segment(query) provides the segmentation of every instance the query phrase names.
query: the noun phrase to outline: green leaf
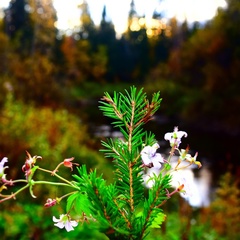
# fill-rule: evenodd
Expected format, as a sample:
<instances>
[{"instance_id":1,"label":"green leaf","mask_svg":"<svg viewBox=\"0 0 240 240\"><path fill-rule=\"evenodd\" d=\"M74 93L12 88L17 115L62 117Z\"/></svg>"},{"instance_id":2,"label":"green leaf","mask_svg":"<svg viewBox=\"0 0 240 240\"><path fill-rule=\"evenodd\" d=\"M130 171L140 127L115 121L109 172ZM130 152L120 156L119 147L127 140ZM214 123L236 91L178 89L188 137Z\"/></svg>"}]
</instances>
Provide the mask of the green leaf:
<instances>
[{"instance_id":1,"label":"green leaf","mask_svg":"<svg viewBox=\"0 0 240 240\"><path fill-rule=\"evenodd\" d=\"M162 224L166 219L166 215L163 213L161 212L157 214L157 215L154 219L149 227L152 228L160 228Z\"/></svg>"},{"instance_id":2,"label":"green leaf","mask_svg":"<svg viewBox=\"0 0 240 240\"><path fill-rule=\"evenodd\" d=\"M87 195L79 192L77 192L68 197L67 201L66 212L69 212L74 205L74 210L75 210L77 214L81 215L84 212L88 217L91 213L90 207L90 203L88 199Z\"/></svg>"},{"instance_id":3,"label":"green leaf","mask_svg":"<svg viewBox=\"0 0 240 240\"><path fill-rule=\"evenodd\" d=\"M69 212L72 207L73 204L79 193L77 192L78 193L74 193L68 197L67 201L66 212Z\"/></svg>"},{"instance_id":4,"label":"green leaf","mask_svg":"<svg viewBox=\"0 0 240 240\"><path fill-rule=\"evenodd\" d=\"M89 201L89 200L86 194L83 194L79 193L76 199L75 204L75 209L77 213L81 214L83 211L88 217L91 213L90 207L91 203Z\"/></svg>"}]
</instances>

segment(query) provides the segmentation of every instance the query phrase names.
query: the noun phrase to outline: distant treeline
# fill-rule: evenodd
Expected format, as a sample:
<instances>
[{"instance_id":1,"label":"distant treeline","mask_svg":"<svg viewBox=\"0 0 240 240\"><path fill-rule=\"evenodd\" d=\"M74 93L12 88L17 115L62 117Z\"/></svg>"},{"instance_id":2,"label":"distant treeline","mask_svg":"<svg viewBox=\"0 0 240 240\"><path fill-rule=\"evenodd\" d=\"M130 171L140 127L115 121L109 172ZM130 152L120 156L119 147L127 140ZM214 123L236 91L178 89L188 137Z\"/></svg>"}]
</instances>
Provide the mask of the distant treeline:
<instances>
[{"instance_id":1,"label":"distant treeline","mask_svg":"<svg viewBox=\"0 0 240 240\"><path fill-rule=\"evenodd\" d=\"M240 120L240 116L237 110L240 106L240 97L238 92L240 88L240 34L239 30L240 20L240 2L236 0L228 0L228 7L224 9L218 9L217 15L203 26L196 23L190 26L187 22L179 23L173 18L168 23L164 23L161 13L153 12L153 20L158 24L147 28L143 22L139 20L144 18L136 13L133 0L129 7L128 28L121 37L117 38L113 23L106 20L106 7L103 8L100 26L96 26L91 17L86 1L80 7L81 13L79 17L80 26L71 32L62 33L55 26L56 18L56 12L51 1L11 0L8 8L4 12L4 16L0 23L0 79L1 83L0 88L1 93L12 91L17 99L34 102L38 105L46 105L57 106L64 99L80 94L84 86L90 83L97 86L111 83L144 85L149 92L161 90L171 107L168 114L173 114L176 110L184 118L206 121L217 121L219 125L237 127ZM0 94L3 103L5 94ZM132 28L137 24L137 28ZM77 89L82 89L78 93Z\"/></svg>"}]
</instances>

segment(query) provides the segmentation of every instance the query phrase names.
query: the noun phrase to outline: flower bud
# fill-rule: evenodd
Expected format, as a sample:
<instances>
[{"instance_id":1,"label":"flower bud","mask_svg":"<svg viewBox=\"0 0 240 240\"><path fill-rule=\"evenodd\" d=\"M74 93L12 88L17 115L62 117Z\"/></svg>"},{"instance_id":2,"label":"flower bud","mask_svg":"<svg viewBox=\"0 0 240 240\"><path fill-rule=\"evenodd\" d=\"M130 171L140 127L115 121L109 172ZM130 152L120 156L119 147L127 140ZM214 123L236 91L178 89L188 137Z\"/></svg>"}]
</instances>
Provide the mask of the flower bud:
<instances>
[{"instance_id":1,"label":"flower bud","mask_svg":"<svg viewBox=\"0 0 240 240\"><path fill-rule=\"evenodd\" d=\"M71 169L72 172L73 169L73 165L77 165L77 166L80 164L74 163L71 162L74 160L74 157L70 158L64 159L63 163L65 167L67 167Z\"/></svg>"},{"instance_id":2,"label":"flower bud","mask_svg":"<svg viewBox=\"0 0 240 240\"><path fill-rule=\"evenodd\" d=\"M57 204L57 200L55 199L48 198L45 204L44 205L46 208L51 207Z\"/></svg>"}]
</instances>

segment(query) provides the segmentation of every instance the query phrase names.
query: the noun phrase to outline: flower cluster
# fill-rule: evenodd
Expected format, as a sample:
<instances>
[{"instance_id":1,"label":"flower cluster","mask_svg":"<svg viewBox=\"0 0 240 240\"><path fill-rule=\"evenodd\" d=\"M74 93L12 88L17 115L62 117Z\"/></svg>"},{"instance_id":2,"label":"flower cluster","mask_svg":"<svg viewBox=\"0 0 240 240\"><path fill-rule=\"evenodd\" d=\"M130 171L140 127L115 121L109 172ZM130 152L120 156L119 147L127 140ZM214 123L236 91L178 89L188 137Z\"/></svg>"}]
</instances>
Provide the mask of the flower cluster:
<instances>
[{"instance_id":1,"label":"flower cluster","mask_svg":"<svg viewBox=\"0 0 240 240\"><path fill-rule=\"evenodd\" d=\"M196 160L198 153L197 153L192 157L189 153L189 146L185 149L179 149L178 147L180 146L182 137L187 137L187 133L184 131L178 131L178 127L175 127L173 132L166 133L164 137L165 140L169 141L171 147L171 151L168 159L164 159L160 153L157 153L157 151L160 147L158 143L156 143L151 146L145 146L140 153L143 164L142 165L143 167L152 168L151 173L155 173L160 170L165 171L169 169L169 165L172 168L171 164L170 164L171 158L174 155L175 151L179 154L178 160L176 165L173 169L175 171L181 170L186 168L193 164L197 165L199 169L201 167L201 163ZM177 192L184 192L189 191L189 185L184 177L181 177L182 181L174 192L170 193L167 190L167 196L169 197ZM149 180L147 185L151 187L154 183L154 181L150 175L144 178ZM184 161L189 163L183 166L179 165ZM162 168L162 163L166 163L166 166ZM150 178L151 182L149 182Z\"/></svg>"},{"instance_id":2,"label":"flower cluster","mask_svg":"<svg viewBox=\"0 0 240 240\"><path fill-rule=\"evenodd\" d=\"M72 162L74 158L66 158L52 171L35 166L37 159L42 159L41 155L32 157L30 153L26 151L27 156L24 165L22 166L22 170L25 174L25 179L7 180L6 175L4 171L9 166L5 166L8 160L5 156L0 162L0 181L2 182L2 186L0 186L0 203L7 200L11 199L15 199L17 194L18 194L27 188L29 189L31 196L35 198L35 196L32 189L35 184L49 184L59 186L68 186L77 190L79 190L77 186L67 180L56 173L61 165L63 165L73 170L73 165L79 165ZM59 219L53 217L54 225L60 228L64 228L68 231L74 230L78 223L70 218L69 214L62 214ZM57 182L39 181L33 180L34 174L38 170L49 173L55 176L63 182ZM3 190L7 190L7 186L11 186L17 183L25 183L26 185L18 190L17 192L6 195L1 193ZM63 198L68 197L71 193L58 198L53 199L49 197L44 205L46 207L51 207L59 203Z\"/></svg>"},{"instance_id":3,"label":"flower cluster","mask_svg":"<svg viewBox=\"0 0 240 240\"><path fill-rule=\"evenodd\" d=\"M200 162L196 160L197 156L198 156L198 152L197 151L193 157L188 153L189 149L188 147L185 149L178 150L179 152L179 160L180 162L185 160L185 161L189 162L189 166L190 165L194 164L198 166L198 168L202 168L200 167L202 166Z\"/></svg>"}]
</instances>

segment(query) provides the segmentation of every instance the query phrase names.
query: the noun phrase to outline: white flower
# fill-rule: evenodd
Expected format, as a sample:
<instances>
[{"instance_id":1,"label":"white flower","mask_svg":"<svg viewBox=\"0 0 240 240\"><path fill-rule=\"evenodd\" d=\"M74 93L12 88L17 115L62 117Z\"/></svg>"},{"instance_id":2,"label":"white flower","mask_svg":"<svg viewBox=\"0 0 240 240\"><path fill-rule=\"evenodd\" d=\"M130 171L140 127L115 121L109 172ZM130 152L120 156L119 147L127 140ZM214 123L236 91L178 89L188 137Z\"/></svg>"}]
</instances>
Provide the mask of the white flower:
<instances>
[{"instance_id":1,"label":"white flower","mask_svg":"<svg viewBox=\"0 0 240 240\"><path fill-rule=\"evenodd\" d=\"M65 228L67 231L68 232L74 230L73 226L74 227L75 227L79 224L75 221L72 221L70 220L68 215L66 214L61 214L59 219L58 219L54 216L53 215L53 220L55 223L54 225L60 228L61 229Z\"/></svg>"},{"instance_id":2,"label":"white flower","mask_svg":"<svg viewBox=\"0 0 240 240\"><path fill-rule=\"evenodd\" d=\"M171 147L175 145L177 147L179 146L181 142L181 138L184 136L185 137L187 137L187 133L184 131L178 131L178 127L175 127L173 132L167 133L165 134L164 139L170 142L170 145Z\"/></svg>"},{"instance_id":3,"label":"white flower","mask_svg":"<svg viewBox=\"0 0 240 240\"><path fill-rule=\"evenodd\" d=\"M161 163L165 162L164 161L163 158L160 153L156 153L156 152L159 147L160 146L156 143L152 146L147 146L142 149L141 153L141 157L144 165L150 168L154 167L155 168L160 169L161 167Z\"/></svg>"},{"instance_id":4,"label":"white flower","mask_svg":"<svg viewBox=\"0 0 240 240\"><path fill-rule=\"evenodd\" d=\"M5 157L1 160L0 165L0 179L4 178L5 175L4 172L5 169L9 167L7 166L4 167L4 165L7 161L8 163L8 158Z\"/></svg>"}]
</instances>

